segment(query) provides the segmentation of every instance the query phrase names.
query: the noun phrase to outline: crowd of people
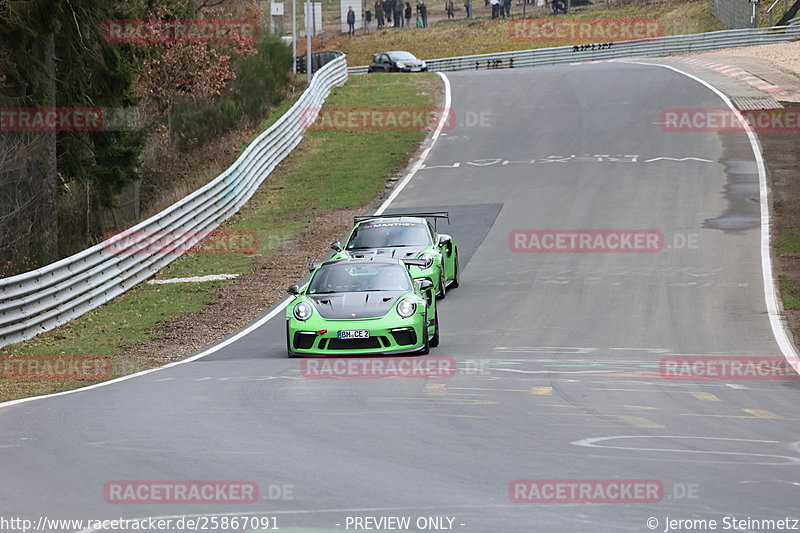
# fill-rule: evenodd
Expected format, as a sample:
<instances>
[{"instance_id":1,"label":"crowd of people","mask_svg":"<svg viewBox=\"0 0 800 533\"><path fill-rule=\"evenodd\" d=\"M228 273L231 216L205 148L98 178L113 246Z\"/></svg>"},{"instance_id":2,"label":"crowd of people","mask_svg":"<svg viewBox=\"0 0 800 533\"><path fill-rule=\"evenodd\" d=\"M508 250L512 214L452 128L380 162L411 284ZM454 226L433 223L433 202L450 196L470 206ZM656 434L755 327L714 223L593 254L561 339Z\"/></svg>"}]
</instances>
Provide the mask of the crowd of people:
<instances>
[{"instance_id":1,"label":"crowd of people","mask_svg":"<svg viewBox=\"0 0 800 533\"><path fill-rule=\"evenodd\" d=\"M416 14L414 26L421 28L428 28L428 16L427 7L424 0L417 0L416 6L412 8L411 2L400 0L375 0L374 6L366 8L363 14L366 33L372 32L372 21L375 19L378 31L388 27L411 29L412 25L412 16ZM512 0L484 0L486 8L491 6L491 15L493 19L511 17ZM562 0L545 0L545 8L552 8L554 14L567 12L566 2ZM354 36L355 14L351 6L347 14L348 36ZM444 8L448 19L455 18L455 0L445 0ZM466 18L471 18L471 0L463 0ZM532 4L536 0L521 0Z\"/></svg>"},{"instance_id":2,"label":"crowd of people","mask_svg":"<svg viewBox=\"0 0 800 533\"><path fill-rule=\"evenodd\" d=\"M414 23L415 27L428 28L428 19L427 6L423 0L418 0L414 9L409 1L404 2L401 0L376 0L372 9L368 6L365 10L363 16L365 23L365 30L371 33L371 23L375 18L378 31L379 30L390 27L411 29L412 25L411 18L416 13L416 18ZM348 24L350 21L350 14L348 11Z\"/></svg>"},{"instance_id":3,"label":"crowd of people","mask_svg":"<svg viewBox=\"0 0 800 533\"><path fill-rule=\"evenodd\" d=\"M495 19L500 17L505 18L510 16L512 0L485 0L485 6L487 7L491 5L492 18Z\"/></svg>"}]
</instances>

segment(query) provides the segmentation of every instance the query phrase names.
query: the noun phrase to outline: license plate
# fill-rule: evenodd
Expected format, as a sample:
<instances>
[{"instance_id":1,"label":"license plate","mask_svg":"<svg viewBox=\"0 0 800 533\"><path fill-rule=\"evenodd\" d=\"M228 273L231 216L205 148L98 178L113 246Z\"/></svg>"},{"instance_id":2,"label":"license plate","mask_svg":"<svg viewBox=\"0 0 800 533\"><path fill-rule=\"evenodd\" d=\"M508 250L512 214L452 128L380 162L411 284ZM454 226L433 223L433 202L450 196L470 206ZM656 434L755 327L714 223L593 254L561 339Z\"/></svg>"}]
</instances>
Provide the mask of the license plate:
<instances>
[{"instance_id":1,"label":"license plate","mask_svg":"<svg viewBox=\"0 0 800 533\"><path fill-rule=\"evenodd\" d=\"M410 68L411 72L418 72L422 69L420 68Z\"/></svg>"},{"instance_id":2,"label":"license plate","mask_svg":"<svg viewBox=\"0 0 800 533\"><path fill-rule=\"evenodd\" d=\"M342 331L338 331L338 338L343 340L350 339L364 339L369 338L369 330L344 330Z\"/></svg>"}]
</instances>

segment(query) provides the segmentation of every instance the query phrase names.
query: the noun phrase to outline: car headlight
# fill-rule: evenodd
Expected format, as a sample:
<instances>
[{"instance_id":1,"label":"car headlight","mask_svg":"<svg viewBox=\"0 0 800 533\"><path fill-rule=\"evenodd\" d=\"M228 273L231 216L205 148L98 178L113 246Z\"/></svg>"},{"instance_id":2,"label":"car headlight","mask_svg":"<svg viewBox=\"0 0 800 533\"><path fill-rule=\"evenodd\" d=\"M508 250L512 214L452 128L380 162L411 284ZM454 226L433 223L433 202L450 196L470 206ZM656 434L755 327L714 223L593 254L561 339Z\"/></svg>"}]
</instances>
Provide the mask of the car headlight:
<instances>
[{"instance_id":1,"label":"car headlight","mask_svg":"<svg viewBox=\"0 0 800 533\"><path fill-rule=\"evenodd\" d=\"M406 318L411 317L415 313L416 309L416 303L410 299L406 298L401 301L397 306L397 312L401 317Z\"/></svg>"},{"instance_id":2,"label":"car headlight","mask_svg":"<svg viewBox=\"0 0 800 533\"><path fill-rule=\"evenodd\" d=\"M313 312L313 308L309 304L304 302L300 302L294 307L293 312L294 316L297 320L304 321L308 320L311 316Z\"/></svg>"},{"instance_id":3,"label":"car headlight","mask_svg":"<svg viewBox=\"0 0 800 533\"><path fill-rule=\"evenodd\" d=\"M425 61L422 61L421 64L421 68L425 68L427 65Z\"/></svg>"},{"instance_id":4,"label":"car headlight","mask_svg":"<svg viewBox=\"0 0 800 533\"><path fill-rule=\"evenodd\" d=\"M422 268L428 269L432 266L434 262L434 257L430 254L426 253L419 257L427 262L424 264L426 265Z\"/></svg>"},{"instance_id":5,"label":"car headlight","mask_svg":"<svg viewBox=\"0 0 800 533\"><path fill-rule=\"evenodd\" d=\"M396 65L399 68L404 68L406 67L405 63L401 62L397 62Z\"/></svg>"}]
</instances>

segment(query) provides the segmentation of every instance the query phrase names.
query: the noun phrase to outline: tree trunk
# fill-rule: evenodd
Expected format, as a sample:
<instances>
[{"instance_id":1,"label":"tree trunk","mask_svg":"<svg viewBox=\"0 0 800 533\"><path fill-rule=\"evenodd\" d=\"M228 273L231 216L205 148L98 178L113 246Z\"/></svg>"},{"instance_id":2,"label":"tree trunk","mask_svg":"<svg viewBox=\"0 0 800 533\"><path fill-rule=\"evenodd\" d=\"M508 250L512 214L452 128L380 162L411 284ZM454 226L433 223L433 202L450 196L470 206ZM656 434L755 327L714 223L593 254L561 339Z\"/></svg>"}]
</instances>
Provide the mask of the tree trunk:
<instances>
[{"instance_id":1,"label":"tree trunk","mask_svg":"<svg viewBox=\"0 0 800 533\"><path fill-rule=\"evenodd\" d=\"M58 238L58 175L56 146L57 132L53 131L41 132L42 138L43 162L41 191L37 224L39 232L41 232L43 251L48 261L53 261L59 259ZM40 57L49 71L47 108L56 108L56 64L54 35L51 33L45 37L41 45Z\"/></svg>"}]
</instances>

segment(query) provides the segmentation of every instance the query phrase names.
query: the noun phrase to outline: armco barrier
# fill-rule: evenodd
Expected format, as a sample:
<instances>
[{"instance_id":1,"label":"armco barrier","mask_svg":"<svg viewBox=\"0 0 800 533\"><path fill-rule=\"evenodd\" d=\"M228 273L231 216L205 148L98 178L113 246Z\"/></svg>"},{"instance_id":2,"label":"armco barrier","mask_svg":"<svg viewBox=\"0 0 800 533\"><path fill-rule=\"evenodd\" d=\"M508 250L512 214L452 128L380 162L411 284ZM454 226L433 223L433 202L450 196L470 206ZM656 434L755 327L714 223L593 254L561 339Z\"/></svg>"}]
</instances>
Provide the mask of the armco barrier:
<instances>
[{"instance_id":1,"label":"armco barrier","mask_svg":"<svg viewBox=\"0 0 800 533\"><path fill-rule=\"evenodd\" d=\"M800 26L791 25L781 27L729 30L697 34L672 36L607 43L603 46L595 45L594 49L589 45L566 46L434 59L426 60L429 71L454 71L528 67L580 62L639 57L655 57L684 54L711 50L783 42L800 38ZM356 66L349 69L350 74L365 74L368 66Z\"/></svg>"},{"instance_id":2,"label":"armco barrier","mask_svg":"<svg viewBox=\"0 0 800 533\"><path fill-rule=\"evenodd\" d=\"M341 54L316 73L310 85L287 112L248 146L232 166L211 182L164 210L127 231L131 238L119 242L114 237L79 253L36 270L0 280L0 347L24 340L63 324L107 302L150 277L179 256L184 248L184 242L201 232L212 230L239 210L271 172L301 141L308 118L309 109L316 110L321 106L333 87L344 83L348 77L345 56ZM131 250L151 250L142 243L158 239L161 250L156 253ZM175 247L176 253L164 253L165 235L173 237L168 247Z\"/></svg>"}]
</instances>

